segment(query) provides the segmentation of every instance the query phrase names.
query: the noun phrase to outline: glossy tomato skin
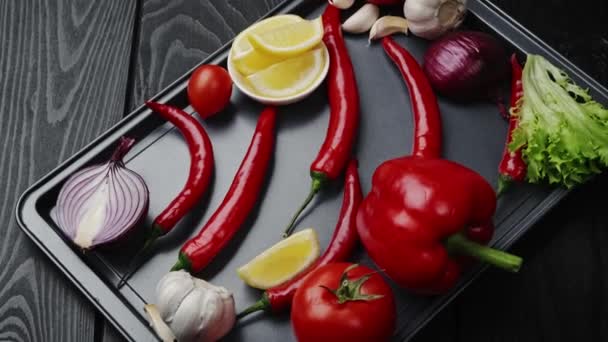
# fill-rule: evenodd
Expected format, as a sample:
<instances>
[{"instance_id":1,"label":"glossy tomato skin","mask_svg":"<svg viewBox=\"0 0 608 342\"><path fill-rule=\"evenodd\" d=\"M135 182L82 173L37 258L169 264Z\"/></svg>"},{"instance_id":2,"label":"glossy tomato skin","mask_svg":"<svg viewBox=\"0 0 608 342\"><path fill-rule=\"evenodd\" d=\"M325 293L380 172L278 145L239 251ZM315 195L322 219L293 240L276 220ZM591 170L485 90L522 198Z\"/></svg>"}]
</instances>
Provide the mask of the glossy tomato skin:
<instances>
[{"instance_id":1,"label":"glossy tomato skin","mask_svg":"<svg viewBox=\"0 0 608 342\"><path fill-rule=\"evenodd\" d=\"M193 72L188 83L187 91L189 102L199 115L203 118L207 118L217 113L226 107L230 99L232 91L232 81L228 73L223 67L215 65L202 65Z\"/></svg>"},{"instance_id":2,"label":"glossy tomato skin","mask_svg":"<svg viewBox=\"0 0 608 342\"><path fill-rule=\"evenodd\" d=\"M359 342L380 342L389 340L394 331L396 314L395 310L394 297L390 288L381 275L375 273L361 286L361 293L370 295L375 293L384 297L367 301L350 301L340 304L335 295L320 286L325 286L331 289L337 289L342 275L346 268L353 264L347 263L333 263L324 266L310 273L296 292L293 299L291 314L291 320L295 335L299 342L336 342L340 341ZM363 266L358 266L348 272L348 280L354 280L375 271Z\"/></svg>"}]
</instances>

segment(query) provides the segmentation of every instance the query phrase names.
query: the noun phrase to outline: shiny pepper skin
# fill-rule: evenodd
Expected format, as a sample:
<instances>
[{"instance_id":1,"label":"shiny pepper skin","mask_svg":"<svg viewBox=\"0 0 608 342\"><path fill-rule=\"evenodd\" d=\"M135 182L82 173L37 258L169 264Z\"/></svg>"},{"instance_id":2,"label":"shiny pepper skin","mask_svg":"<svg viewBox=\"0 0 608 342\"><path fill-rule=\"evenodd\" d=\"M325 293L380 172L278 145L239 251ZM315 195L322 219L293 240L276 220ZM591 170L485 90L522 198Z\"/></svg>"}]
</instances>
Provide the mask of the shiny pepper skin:
<instances>
[{"instance_id":1,"label":"shiny pepper skin","mask_svg":"<svg viewBox=\"0 0 608 342\"><path fill-rule=\"evenodd\" d=\"M445 292L455 284L460 274L462 259L457 256L450 256L443 240L454 234L461 232L471 240L485 245L491 238L493 231L492 217L496 207L496 195L491 186L477 173L459 164L443 159L408 156L387 161L379 166L373 176L371 193L362 202L357 217L357 226L360 237L366 249L376 264L401 286L420 293L433 294Z\"/></svg>"}]
</instances>

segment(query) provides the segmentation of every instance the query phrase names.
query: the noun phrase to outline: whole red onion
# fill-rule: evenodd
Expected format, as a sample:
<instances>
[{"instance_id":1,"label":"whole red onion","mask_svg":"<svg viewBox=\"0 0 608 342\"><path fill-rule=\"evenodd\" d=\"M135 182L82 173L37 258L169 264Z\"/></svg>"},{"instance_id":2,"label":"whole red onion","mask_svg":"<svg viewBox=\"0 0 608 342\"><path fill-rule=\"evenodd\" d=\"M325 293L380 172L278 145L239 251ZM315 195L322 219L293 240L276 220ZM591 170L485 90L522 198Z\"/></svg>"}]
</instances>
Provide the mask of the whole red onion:
<instances>
[{"instance_id":1,"label":"whole red onion","mask_svg":"<svg viewBox=\"0 0 608 342\"><path fill-rule=\"evenodd\" d=\"M433 42L429 47L424 57L424 70L433 88L439 93L447 97L457 100L496 99L501 83L508 78L509 74L508 58L505 49L498 40L486 33L474 31L455 31Z\"/></svg>"}]
</instances>

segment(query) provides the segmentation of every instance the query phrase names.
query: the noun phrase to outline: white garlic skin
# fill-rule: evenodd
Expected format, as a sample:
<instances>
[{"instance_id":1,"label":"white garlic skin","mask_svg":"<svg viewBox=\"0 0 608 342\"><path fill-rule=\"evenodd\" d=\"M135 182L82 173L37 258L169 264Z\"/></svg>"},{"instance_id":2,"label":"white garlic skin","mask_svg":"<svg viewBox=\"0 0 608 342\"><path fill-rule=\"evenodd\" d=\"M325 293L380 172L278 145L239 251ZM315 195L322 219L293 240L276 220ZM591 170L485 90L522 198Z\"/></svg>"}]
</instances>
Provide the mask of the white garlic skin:
<instances>
[{"instance_id":1,"label":"white garlic skin","mask_svg":"<svg viewBox=\"0 0 608 342\"><path fill-rule=\"evenodd\" d=\"M408 22L405 18L396 16L383 16L374 23L370 30L369 35L369 41L375 40L397 33L408 34Z\"/></svg>"},{"instance_id":2,"label":"white garlic skin","mask_svg":"<svg viewBox=\"0 0 608 342\"><path fill-rule=\"evenodd\" d=\"M170 272L159 281L156 291L158 310L164 322L168 325L179 342L197 341L216 341L228 333L235 322L235 305L232 293L222 287L215 286L201 279L193 277L187 272L182 270Z\"/></svg>"},{"instance_id":3,"label":"white garlic skin","mask_svg":"<svg viewBox=\"0 0 608 342\"><path fill-rule=\"evenodd\" d=\"M379 16L379 10L378 6L370 3L366 3L358 10L352 15L342 24L342 28L345 32L352 33L361 33L369 31L372 26Z\"/></svg>"},{"instance_id":4,"label":"white garlic skin","mask_svg":"<svg viewBox=\"0 0 608 342\"><path fill-rule=\"evenodd\" d=\"M404 15L408 22L410 32L417 36L430 40L436 39L461 25L464 19L466 12L466 4L467 0L406 0L404 4Z\"/></svg>"},{"instance_id":5,"label":"white garlic skin","mask_svg":"<svg viewBox=\"0 0 608 342\"><path fill-rule=\"evenodd\" d=\"M354 0L328 0L328 3L332 6L336 7L343 10L348 9L354 4Z\"/></svg>"}]
</instances>

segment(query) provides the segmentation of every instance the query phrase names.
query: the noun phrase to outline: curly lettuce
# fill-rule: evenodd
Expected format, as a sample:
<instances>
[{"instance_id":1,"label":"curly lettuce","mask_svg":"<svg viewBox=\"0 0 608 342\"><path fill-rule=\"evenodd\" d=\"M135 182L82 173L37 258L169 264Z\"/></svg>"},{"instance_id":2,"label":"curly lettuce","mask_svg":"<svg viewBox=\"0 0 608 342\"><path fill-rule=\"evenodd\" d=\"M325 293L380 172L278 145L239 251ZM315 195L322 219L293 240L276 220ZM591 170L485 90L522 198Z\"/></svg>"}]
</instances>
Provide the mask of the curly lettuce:
<instances>
[{"instance_id":1,"label":"curly lettuce","mask_svg":"<svg viewBox=\"0 0 608 342\"><path fill-rule=\"evenodd\" d=\"M592 99L587 90L580 88L561 70L539 55L528 55L522 76L523 88L523 96L511 115L518 115L519 125L513 133L513 139L508 148L512 151L522 147L522 155L527 165L527 180L532 183L543 183L558 184L569 188L584 182L608 166L608 109Z\"/></svg>"}]
</instances>

